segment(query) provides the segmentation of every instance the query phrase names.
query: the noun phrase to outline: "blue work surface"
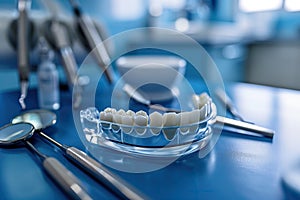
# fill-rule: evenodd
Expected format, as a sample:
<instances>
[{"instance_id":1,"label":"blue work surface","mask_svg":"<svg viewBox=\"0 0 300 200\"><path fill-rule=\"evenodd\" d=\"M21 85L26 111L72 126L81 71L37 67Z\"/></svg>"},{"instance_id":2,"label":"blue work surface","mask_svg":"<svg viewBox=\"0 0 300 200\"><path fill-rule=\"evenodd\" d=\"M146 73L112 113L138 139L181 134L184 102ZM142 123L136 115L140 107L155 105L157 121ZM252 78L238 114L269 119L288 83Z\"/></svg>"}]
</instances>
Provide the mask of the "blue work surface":
<instances>
[{"instance_id":1,"label":"blue work surface","mask_svg":"<svg viewBox=\"0 0 300 200\"><path fill-rule=\"evenodd\" d=\"M299 117L300 109L300 92L254 85L237 83L226 87L241 114L249 121L276 130L273 140L227 132L222 133L213 150L205 157L200 159L197 152L180 159L166 167L159 170L146 173L128 173L110 169L152 199L279 199L291 198L289 190L284 187L281 180L282 173L297 157L297 152L299 139L300 121ZM68 199L64 193L47 175L42 169L36 156L21 145L14 148L0 148L0 199ZM71 104L72 100L70 93L66 91L61 93L61 109L56 112L58 116L57 124L44 131L59 142L85 150L77 133L72 116ZM62 156L60 151L47 144L36 135L32 139L32 143L42 152L55 157L65 164L83 183L87 190L94 199L118 199L109 190L76 167ZM18 102L19 91L0 94L0 125L8 124L13 117L21 112ZM26 101L29 105L28 109L37 108L37 96L35 90L31 90Z\"/></svg>"}]
</instances>

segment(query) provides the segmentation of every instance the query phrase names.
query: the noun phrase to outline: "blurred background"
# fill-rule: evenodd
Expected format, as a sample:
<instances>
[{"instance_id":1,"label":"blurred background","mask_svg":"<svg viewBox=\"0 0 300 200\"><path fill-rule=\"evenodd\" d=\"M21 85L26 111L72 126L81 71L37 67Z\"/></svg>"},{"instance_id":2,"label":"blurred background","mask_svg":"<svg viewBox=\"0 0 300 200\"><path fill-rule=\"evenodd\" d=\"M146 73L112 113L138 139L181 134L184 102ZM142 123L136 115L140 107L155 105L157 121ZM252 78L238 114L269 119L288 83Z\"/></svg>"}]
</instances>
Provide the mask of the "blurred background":
<instances>
[{"instance_id":1,"label":"blurred background","mask_svg":"<svg viewBox=\"0 0 300 200\"><path fill-rule=\"evenodd\" d=\"M80 4L84 12L89 15L99 24L108 37L127 30L144 27L160 27L172 29L182 32L193 38L204 47L215 62L225 82L247 82L300 90L300 79L298 75L300 71L300 0L125 0L112 0L108 1L90 0L79 0ZM7 0L0 0L0 81L1 79L0 90L10 90L19 87L17 69L17 53L8 40L8 31L10 22L17 17L17 1ZM197 56L192 47L183 44L178 38L167 35L156 35L152 36L150 32L147 38L133 36L127 40L114 45L114 52L125 48L134 47L146 42L176 46L187 49L192 56ZM51 16L49 9L39 0L33 0L29 18L40 28L45 20ZM73 21L73 15L68 1L56 0L59 17L71 25ZM78 36L74 35L75 41L72 46L78 63L82 62L86 54L80 43L76 40ZM37 62L36 58L35 49L32 49L30 55L33 71ZM36 76L32 73L30 85L36 84Z\"/></svg>"}]
</instances>

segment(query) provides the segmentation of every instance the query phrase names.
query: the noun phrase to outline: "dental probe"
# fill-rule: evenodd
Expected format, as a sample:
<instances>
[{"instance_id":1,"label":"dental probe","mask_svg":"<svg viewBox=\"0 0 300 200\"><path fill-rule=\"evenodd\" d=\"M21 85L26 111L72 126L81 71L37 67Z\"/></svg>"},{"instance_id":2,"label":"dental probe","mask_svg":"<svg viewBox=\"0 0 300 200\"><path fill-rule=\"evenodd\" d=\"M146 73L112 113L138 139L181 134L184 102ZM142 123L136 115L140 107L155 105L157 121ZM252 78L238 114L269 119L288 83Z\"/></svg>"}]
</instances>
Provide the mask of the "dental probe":
<instances>
[{"instance_id":1,"label":"dental probe","mask_svg":"<svg viewBox=\"0 0 300 200\"><path fill-rule=\"evenodd\" d=\"M225 106L226 108L229 112L236 120L242 121L246 122L245 121L243 118L238 112L229 96L226 93L226 92L220 89L215 90L215 92L216 95L219 99Z\"/></svg>"},{"instance_id":2,"label":"dental probe","mask_svg":"<svg viewBox=\"0 0 300 200\"><path fill-rule=\"evenodd\" d=\"M109 83L113 83L113 74L109 67L111 62L111 60L108 52L105 46L102 41L102 39L98 32L94 23L91 18L87 15L84 15L79 7L78 3L73 0L69 0L73 8L73 11L77 19L78 26L81 31L82 31L82 35L85 39L87 42L88 50L92 52L98 64L103 70L106 77Z\"/></svg>"},{"instance_id":3,"label":"dental probe","mask_svg":"<svg viewBox=\"0 0 300 200\"><path fill-rule=\"evenodd\" d=\"M17 33L18 55L18 68L20 84L20 90L21 94L19 100L20 106L21 104L22 109L26 109L25 98L26 100L28 87L29 77L29 59L28 36L29 38L28 31L28 11L31 6L31 1L29 0L19 0L18 3L18 9L19 15L17 23L18 24L17 29Z\"/></svg>"}]
</instances>

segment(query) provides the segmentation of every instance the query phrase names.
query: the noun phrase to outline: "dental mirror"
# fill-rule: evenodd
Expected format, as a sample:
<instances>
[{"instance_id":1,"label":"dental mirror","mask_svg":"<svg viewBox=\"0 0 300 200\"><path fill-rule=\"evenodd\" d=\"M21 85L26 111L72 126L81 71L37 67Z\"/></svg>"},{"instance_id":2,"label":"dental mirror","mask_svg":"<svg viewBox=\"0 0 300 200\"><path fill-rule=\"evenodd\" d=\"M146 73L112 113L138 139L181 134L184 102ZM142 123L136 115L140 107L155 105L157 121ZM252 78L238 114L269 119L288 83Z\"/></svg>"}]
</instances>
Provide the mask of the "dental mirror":
<instances>
[{"instance_id":1,"label":"dental mirror","mask_svg":"<svg viewBox=\"0 0 300 200\"><path fill-rule=\"evenodd\" d=\"M24 141L32 136L34 132L34 128L31 124L27 123L19 123L15 124L11 124L5 125L5 126L0 128L0 145L7 146L13 145Z\"/></svg>"},{"instance_id":2,"label":"dental mirror","mask_svg":"<svg viewBox=\"0 0 300 200\"><path fill-rule=\"evenodd\" d=\"M70 197L77 199L92 199L85 191L82 187L81 183L75 175L61 164L58 160L52 157L49 157L37 150L28 140L33 134L35 130L33 125L29 123L21 122L20 123L10 124L4 126L0 128L0 146L10 146L15 145L19 143L24 143L28 149L35 153L39 157L43 164L45 170L61 187ZM72 188L75 184L79 187L79 191Z\"/></svg>"},{"instance_id":3,"label":"dental mirror","mask_svg":"<svg viewBox=\"0 0 300 200\"><path fill-rule=\"evenodd\" d=\"M56 114L50 111L40 109L42 110L32 110L24 113L15 117L12 121L13 124L21 122L26 122L32 124L36 130L40 130L48 127L55 124L56 122Z\"/></svg>"},{"instance_id":4,"label":"dental mirror","mask_svg":"<svg viewBox=\"0 0 300 200\"><path fill-rule=\"evenodd\" d=\"M12 121L13 124L22 122L26 122L31 124L35 127L35 132L48 141L56 146L62 151L64 156L72 161L78 165L87 172L92 175L92 177L99 181L107 187L115 194L123 199L134 199L138 200L147 199L144 195L139 192L133 187L116 175L112 173L102 165L98 162L89 156L84 152L74 147L70 147L66 145L61 144L44 133L41 130L46 128L56 123L56 114L48 110L40 109L35 110L30 110L19 115L15 117Z\"/></svg>"}]
</instances>

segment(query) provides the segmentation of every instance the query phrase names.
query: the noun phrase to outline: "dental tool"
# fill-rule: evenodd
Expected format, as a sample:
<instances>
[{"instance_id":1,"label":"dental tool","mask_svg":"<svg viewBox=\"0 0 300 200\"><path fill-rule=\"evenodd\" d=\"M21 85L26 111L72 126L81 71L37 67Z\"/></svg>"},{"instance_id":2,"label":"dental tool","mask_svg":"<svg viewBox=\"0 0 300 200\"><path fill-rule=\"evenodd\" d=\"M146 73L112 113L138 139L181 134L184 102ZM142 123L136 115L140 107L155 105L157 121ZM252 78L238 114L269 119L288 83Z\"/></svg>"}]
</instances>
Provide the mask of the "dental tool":
<instances>
[{"instance_id":1,"label":"dental tool","mask_svg":"<svg viewBox=\"0 0 300 200\"><path fill-rule=\"evenodd\" d=\"M48 8L52 16L51 20L46 23L45 32L46 37L54 47L59 54L60 54L64 70L67 80L69 88L73 90L74 95L74 99L73 104L74 108L78 108L81 104L82 98L83 85L82 84L81 77L77 77L77 73L78 67L76 61L75 56L71 47L71 39L69 31L67 25L62 22L58 19L60 9L55 1L50 1L44 0L43 2Z\"/></svg>"},{"instance_id":2,"label":"dental tool","mask_svg":"<svg viewBox=\"0 0 300 200\"><path fill-rule=\"evenodd\" d=\"M48 110L42 110L31 110L23 113L17 116L12 120L12 124L24 123L25 122L34 125L34 132L46 140L60 149L65 157L73 162L89 174L94 178L107 187L117 196L121 199L133 199L138 200L149 199L134 187L118 176L112 172L103 165L83 151L80 150L75 147L69 146L65 144L60 143L49 136L42 132L44 129L53 125L57 122L57 118L56 114ZM1 146L1 140L0 143Z\"/></svg>"},{"instance_id":3,"label":"dental tool","mask_svg":"<svg viewBox=\"0 0 300 200\"><path fill-rule=\"evenodd\" d=\"M56 45L57 51L60 53L65 73L67 77L68 84L70 88L74 88L73 87L76 81L77 71L77 64L72 50L70 46L69 45L69 41L64 25L61 24L57 19L53 19L51 25L50 29L52 34L53 34L53 38Z\"/></svg>"},{"instance_id":4,"label":"dental tool","mask_svg":"<svg viewBox=\"0 0 300 200\"><path fill-rule=\"evenodd\" d=\"M28 26L29 22L28 15L28 10L30 9L31 5L31 1L29 0L19 0L18 3L18 8L19 16L17 22L18 26L17 27L17 40L18 46L17 44L18 54L18 68L20 84L20 90L21 94L19 100L22 109L26 109L25 98L26 100L28 87L30 66L29 65L29 47L28 43L29 37Z\"/></svg>"},{"instance_id":5,"label":"dental tool","mask_svg":"<svg viewBox=\"0 0 300 200\"><path fill-rule=\"evenodd\" d=\"M8 124L0 128L0 146L7 147L11 148L16 146L17 147L19 143L24 145L30 150L35 153L41 162L41 165L48 174L66 193L72 199L81 199L90 200L92 199L83 186L80 180L57 159L53 157L48 156L39 151L29 140L33 135L36 130L32 124L23 122L19 122L21 123Z\"/></svg>"},{"instance_id":6,"label":"dental tool","mask_svg":"<svg viewBox=\"0 0 300 200\"><path fill-rule=\"evenodd\" d=\"M150 108L154 110L157 110L165 112L177 112L178 110L170 108L167 108L159 104L152 104L150 100L147 99L143 96L130 85L129 84L125 84L123 87L123 91L125 91L129 97L131 97L138 102L148 106Z\"/></svg>"},{"instance_id":7,"label":"dental tool","mask_svg":"<svg viewBox=\"0 0 300 200\"><path fill-rule=\"evenodd\" d=\"M79 4L73 0L69 0L69 1L73 8L73 11L76 17L79 30L82 32L82 35L87 44L88 48L88 51L92 51L92 53L94 56L98 65L102 68L107 79L109 83L113 83L113 74L109 67L111 62L111 60L108 52L99 33L98 32L96 27L94 23L91 18L87 15L83 14L80 8L79 9Z\"/></svg>"},{"instance_id":8,"label":"dental tool","mask_svg":"<svg viewBox=\"0 0 300 200\"><path fill-rule=\"evenodd\" d=\"M226 92L220 89L216 89L215 92L216 95L219 99L225 106L229 113L237 120L245 122L245 121L241 115L240 115L232 102L232 101L228 95L227 96Z\"/></svg>"}]
</instances>

